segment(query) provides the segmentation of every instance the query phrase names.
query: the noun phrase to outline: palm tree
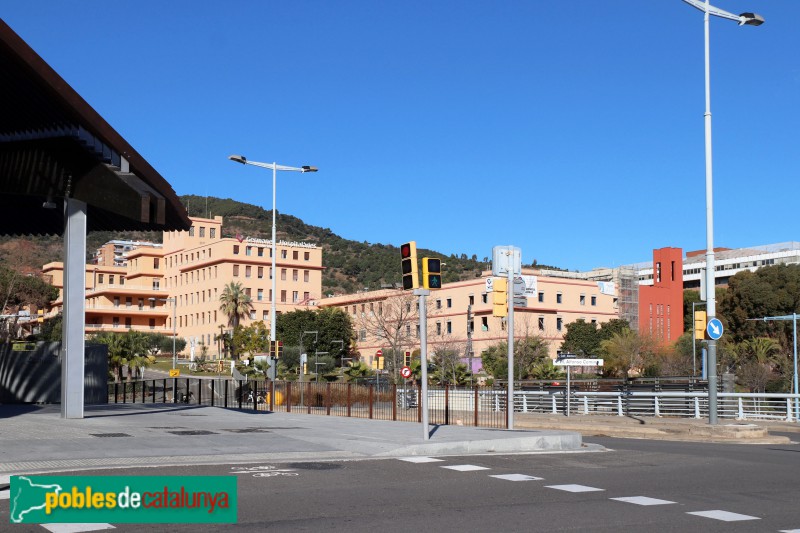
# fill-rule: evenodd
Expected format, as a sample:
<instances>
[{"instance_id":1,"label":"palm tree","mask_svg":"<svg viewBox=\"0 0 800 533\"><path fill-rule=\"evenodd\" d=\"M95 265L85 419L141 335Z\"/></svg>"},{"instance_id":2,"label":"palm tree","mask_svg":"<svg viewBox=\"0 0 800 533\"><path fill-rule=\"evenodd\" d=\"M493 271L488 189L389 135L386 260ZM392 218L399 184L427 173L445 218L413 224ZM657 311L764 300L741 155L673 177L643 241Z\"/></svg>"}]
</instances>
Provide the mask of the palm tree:
<instances>
[{"instance_id":1,"label":"palm tree","mask_svg":"<svg viewBox=\"0 0 800 533\"><path fill-rule=\"evenodd\" d=\"M246 294L242 284L238 282L230 282L224 287L219 299L220 301L220 309L228 318L228 325L236 328L239 324L240 319L244 318L249 315L250 311L254 308L250 296Z\"/></svg>"},{"instance_id":2,"label":"palm tree","mask_svg":"<svg viewBox=\"0 0 800 533\"><path fill-rule=\"evenodd\" d=\"M601 352L607 360L605 366L607 371L622 373L626 379L631 372L641 371L646 365L647 361L652 355L652 340L629 329L624 329L621 333L615 333L611 338L601 342Z\"/></svg>"},{"instance_id":3,"label":"palm tree","mask_svg":"<svg viewBox=\"0 0 800 533\"><path fill-rule=\"evenodd\" d=\"M781 361L780 353L780 346L778 342L771 338L767 337L759 337L745 340L743 348L745 354L753 357L758 364L766 364L773 366Z\"/></svg>"}]
</instances>

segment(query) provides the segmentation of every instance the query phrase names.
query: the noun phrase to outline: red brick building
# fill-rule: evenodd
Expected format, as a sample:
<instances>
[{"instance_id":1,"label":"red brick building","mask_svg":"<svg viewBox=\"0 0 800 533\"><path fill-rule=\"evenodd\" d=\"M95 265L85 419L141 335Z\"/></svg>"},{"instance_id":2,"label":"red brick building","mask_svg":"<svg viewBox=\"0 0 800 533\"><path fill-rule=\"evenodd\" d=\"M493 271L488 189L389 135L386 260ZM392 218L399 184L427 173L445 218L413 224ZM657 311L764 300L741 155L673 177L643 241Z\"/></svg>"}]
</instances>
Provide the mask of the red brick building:
<instances>
[{"instance_id":1,"label":"red brick building","mask_svg":"<svg viewBox=\"0 0 800 533\"><path fill-rule=\"evenodd\" d=\"M682 248L660 248L653 251L653 286L639 286L639 332L648 335L665 345L675 341L684 333L683 310L683 265Z\"/></svg>"}]
</instances>

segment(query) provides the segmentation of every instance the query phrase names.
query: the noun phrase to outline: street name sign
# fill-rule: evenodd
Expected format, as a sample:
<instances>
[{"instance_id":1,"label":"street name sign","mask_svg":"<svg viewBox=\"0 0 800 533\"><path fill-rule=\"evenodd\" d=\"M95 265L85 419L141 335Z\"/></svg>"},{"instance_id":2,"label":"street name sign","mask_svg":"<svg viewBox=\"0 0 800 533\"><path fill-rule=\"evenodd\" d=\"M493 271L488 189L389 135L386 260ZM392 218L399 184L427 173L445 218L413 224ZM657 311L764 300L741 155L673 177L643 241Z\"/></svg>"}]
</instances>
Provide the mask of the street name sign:
<instances>
[{"instance_id":1,"label":"street name sign","mask_svg":"<svg viewBox=\"0 0 800 533\"><path fill-rule=\"evenodd\" d=\"M553 361L553 366L571 366L594 367L604 366L604 360L595 358L565 358L563 359L557 359Z\"/></svg>"}]
</instances>

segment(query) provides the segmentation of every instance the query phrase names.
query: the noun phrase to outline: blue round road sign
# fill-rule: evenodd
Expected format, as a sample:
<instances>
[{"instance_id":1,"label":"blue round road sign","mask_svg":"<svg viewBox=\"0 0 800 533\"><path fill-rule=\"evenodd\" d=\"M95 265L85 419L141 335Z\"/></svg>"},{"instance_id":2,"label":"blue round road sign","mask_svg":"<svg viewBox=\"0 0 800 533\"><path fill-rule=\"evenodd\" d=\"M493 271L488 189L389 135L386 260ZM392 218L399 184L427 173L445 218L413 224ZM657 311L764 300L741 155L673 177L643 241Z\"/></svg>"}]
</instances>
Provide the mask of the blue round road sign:
<instances>
[{"instance_id":1,"label":"blue round road sign","mask_svg":"<svg viewBox=\"0 0 800 533\"><path fill-rule=\"evenodd\" d=\"M712 318L714 319L709 320L707 324L706 331L708 335L711 340L718 340L722 336L723 332L723 326L720 320L716 318Z\"/></svg>"}]
</instances>

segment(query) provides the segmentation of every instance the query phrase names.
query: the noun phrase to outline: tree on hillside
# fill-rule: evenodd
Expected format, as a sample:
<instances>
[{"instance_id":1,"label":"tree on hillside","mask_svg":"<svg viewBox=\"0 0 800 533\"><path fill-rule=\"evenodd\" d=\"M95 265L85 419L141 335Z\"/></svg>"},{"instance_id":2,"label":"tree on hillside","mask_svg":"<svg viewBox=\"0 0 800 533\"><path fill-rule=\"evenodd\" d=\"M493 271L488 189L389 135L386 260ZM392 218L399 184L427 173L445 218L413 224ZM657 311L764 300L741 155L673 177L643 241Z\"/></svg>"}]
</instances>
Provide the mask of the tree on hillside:
<instances>
[{"instance_id":1,"label":"tree on hillside","mask_svg":"<svg viewBox=\"0 0 800 533\"><path fill-rule=\"evenodd\" d=\"M253 307L251 299L246 293L240 282L231 282L225 285L219 298L221 311L228 319L228 325L235 327L239 325L240 320L248 316Z\"/></svg>"}]
</instances>

